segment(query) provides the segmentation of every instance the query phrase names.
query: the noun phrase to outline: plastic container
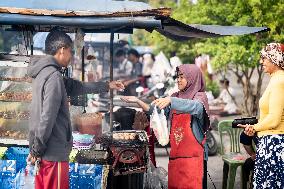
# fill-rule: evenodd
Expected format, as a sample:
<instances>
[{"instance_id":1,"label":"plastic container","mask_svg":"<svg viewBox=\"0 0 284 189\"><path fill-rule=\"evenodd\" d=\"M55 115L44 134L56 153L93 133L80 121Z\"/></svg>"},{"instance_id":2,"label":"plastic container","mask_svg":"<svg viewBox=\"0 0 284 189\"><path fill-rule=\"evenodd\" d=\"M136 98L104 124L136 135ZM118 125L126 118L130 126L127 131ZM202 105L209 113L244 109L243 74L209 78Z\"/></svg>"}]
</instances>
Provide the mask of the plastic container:
<instances>
[{"instance_id":1,"label":"plastic container","mask_svg":"<svg viewBox=\"0 0 284 189\"><path fill-rule=\"evenodd\" d=\"M90 164L85 164L71 163L70 166L69 179L70 185L70 189L84 188L86 189L90 188L95 189L101 189L102 185L103 175L103 167L102 165Z\"/></svg>"},{"instance_id":2,"label":"plastic container","mask_svg":"<svg viewBox=\"0 0 284 189\"><path fill-rule=\"evenodd\" d=\"M94 135L82 134L78 132L75 132L71 135L73 135L73 146L76 147L88 147L93 143L95 135L94 137Z\"/></svg>"}]
</instances>

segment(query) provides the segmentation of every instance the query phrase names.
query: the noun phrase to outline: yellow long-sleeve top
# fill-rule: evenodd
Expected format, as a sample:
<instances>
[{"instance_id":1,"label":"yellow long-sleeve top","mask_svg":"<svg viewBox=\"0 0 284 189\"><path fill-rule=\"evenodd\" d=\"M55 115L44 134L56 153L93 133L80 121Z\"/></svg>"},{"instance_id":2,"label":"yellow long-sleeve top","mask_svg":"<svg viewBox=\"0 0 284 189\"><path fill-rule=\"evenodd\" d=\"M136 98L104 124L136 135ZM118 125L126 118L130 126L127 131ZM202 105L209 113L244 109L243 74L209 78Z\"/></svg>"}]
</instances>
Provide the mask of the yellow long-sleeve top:
<instances>
[{"instance_id":1,"label":"yellow long-sleeve top","mask_svg":"<svg viewBox=\"0 0 284 189\"><path fill-rule=\"evenodd\" d=\"M284 70L280 70L271 74L271 78L269 83L265 91L259 101L260 114L259 121L258 123L254 125L254 129L258 132L257 135L260 136L278 134L284 134Z\"/></svg>"}]
</instances>

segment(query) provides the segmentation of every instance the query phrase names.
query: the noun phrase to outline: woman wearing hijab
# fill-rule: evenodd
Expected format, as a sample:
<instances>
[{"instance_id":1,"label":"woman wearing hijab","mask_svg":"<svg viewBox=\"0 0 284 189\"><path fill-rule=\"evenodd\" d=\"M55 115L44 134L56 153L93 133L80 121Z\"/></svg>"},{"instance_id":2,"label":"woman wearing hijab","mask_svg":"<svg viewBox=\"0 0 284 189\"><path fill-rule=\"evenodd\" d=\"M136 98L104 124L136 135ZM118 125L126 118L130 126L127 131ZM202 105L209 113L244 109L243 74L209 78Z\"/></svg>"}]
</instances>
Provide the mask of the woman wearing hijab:
<instances>
[{"instance_id":1,"label":"woman wearing hijab","mask_svg":"<svg viewBox=\"0 0 284 189\"><path fill-rule=\"evenodd\" d=\"M259 138L259 142L257 148L255 167L254 172L254 188L267 188L276 189L284 188L284 45L279 43L270 43L260 51L261 56L260 63L263 67L264 72L270 75L271 78L267 87L259 101L260 116L258 124L252 125L238 125L245 128L245 134L252 136L256 133Z\"/></svg>"},{"instance_id":2,"label":"woman wearing hijab","mask_svg":"<svg viewBox=\"0 0 284 189\"><path fill-rule=\"evenodd\" d=\"M167 118L171 120L170 142L171 146L170 159L168 167L168 189L198 189L207 188L207 181L206 177L207 171L207 165L205 160L207 160L207 148L205 144L205 134L209 126L208 101L205 92L205 82L200 70L196 65L186 64L178 67L176 71L177 81L179 91L170 97L162 98L156 100L150 105L146 104L137 98L135 97L122 97L122 100L129 102L135 102L151 114L155 105L156 106L165 110Z\"/></svg>"}]
</instances>

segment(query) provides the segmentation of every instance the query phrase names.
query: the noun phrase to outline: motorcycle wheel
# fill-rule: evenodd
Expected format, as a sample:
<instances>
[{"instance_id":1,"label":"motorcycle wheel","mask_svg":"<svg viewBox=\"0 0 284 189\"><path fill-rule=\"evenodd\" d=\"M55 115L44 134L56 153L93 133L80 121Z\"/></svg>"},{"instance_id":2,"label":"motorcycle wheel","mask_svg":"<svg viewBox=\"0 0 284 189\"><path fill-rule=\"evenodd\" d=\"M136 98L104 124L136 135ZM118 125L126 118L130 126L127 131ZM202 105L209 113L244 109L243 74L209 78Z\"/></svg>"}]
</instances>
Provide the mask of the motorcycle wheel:
<instances>
[{"instance_id":1,"label":"motorcycle wheel","mask_svg":"<svg viewBox=\"0 0 284 189\"><path fill-rule=\"evenodd\" d=\"M214 137L210 131L208 132L207 133L206 140L208 147L208 155L211 156L216 155L218 146L217 145L216 139Z\"/></svg>"}]
</instances>

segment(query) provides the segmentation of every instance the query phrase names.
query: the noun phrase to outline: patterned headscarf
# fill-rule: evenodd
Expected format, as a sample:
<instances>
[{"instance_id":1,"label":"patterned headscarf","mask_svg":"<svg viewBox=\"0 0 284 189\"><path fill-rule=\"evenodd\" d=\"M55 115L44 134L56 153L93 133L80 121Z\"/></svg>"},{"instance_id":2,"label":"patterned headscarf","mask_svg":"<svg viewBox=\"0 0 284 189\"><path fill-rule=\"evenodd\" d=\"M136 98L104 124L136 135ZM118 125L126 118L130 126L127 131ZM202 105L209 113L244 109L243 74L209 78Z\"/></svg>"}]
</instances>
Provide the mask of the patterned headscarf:
<instances>
[{"instance_id":1,"label":"patterned headscarf","mask_svg":"<svg viewBox=\"0 0 284 189\"><path fill-rule=\"evenodd\" d=\"M196 65L192 64L184 64L178 67L177 66L177 70L184 75L187 81L187 85L185 89L176 93L175 93L171 96L186 99L198 100L199 101L203 104L205 110L208 118L209 119L209 109L208 100L205 91L205 80L200 69ZM209 121L210 120L206 120L206 131L209 127Z\"/></svg>"},{"instance_id":2,"label":"patterned headscarf","mask_svg":"<svg viewBox=\"0 0 284 189\"><path fill-rule=\"evenodd\" d=\"M269 43L260 51L261 55L262 56L269 59L272 63L284 69L284 45L279 43Z\"/></svg>"}]
</instances>

